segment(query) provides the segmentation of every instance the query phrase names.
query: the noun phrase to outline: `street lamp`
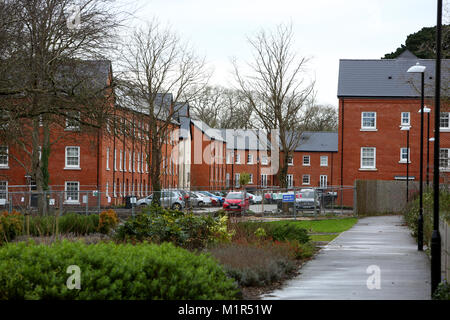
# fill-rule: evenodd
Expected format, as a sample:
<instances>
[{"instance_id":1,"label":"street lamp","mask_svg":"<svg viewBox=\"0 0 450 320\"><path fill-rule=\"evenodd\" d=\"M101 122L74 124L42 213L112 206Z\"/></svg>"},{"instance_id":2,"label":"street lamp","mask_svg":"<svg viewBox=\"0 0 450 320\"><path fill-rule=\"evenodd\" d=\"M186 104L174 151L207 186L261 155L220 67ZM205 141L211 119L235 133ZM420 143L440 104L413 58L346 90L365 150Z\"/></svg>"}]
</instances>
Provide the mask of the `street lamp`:
<instances>
[{"instance_id":1,"label":"street lamp","mask_svg":"<svg viewBox=\"0 0 450 320\"><path fill-rule=\"evenodd\" d=\"M409 144L409 134L411 126L407 125L409 126L401 126L401 131L407 131L407 150L406 165L407 169L406 184L406 201L408 204L409 198L409 161L410 157Z\"/></svg>"},{"instance_id":2,"label":"street lamp","mask_svg":"<svg viewBox=\"0 0 450 320\"><path fill-rule=\"evenodd\" d=\"M431 241L431 293L433 294L441 281L441 239L439 229L439 163L440 141L440 114L441 64L442 29L442 0L438 0L437 5L436 43L435 88L435 121L434 125L435 131L434 154L433 192L433 231Z\"/></svg>"},{"instance_id":3,"label":"street lamp","mask_svg":"<svg viewBox=\"0 0 450 320\"><path fill-rule=\"evenodd\" d=\"M424 106L423 112L427 114L427 166L426 181L427 189L429 186L429 159L430 154L429 149L429 142L433 141L435 140L431 140L430 135L430 118L431 108L425 107ZM421 112L421 110L418 111Z\"/></svg>"},{"instance_id":4,"label":"street lamp","mask_svg":"<svg viewBox=\"0 0 450 320\"><path fill-rule=\"evenodd\" d=\"M424 76L426 68L425 66L421 66L418 61L417 64L409 68L407 72L410 73L421 73L421 107L420 112L421 116L420 147L420 174L419 197L419 207L418 230L418 250L423 252L423 142L424 120L423 116L424 112Z\"/></svg>"}]
</instances>

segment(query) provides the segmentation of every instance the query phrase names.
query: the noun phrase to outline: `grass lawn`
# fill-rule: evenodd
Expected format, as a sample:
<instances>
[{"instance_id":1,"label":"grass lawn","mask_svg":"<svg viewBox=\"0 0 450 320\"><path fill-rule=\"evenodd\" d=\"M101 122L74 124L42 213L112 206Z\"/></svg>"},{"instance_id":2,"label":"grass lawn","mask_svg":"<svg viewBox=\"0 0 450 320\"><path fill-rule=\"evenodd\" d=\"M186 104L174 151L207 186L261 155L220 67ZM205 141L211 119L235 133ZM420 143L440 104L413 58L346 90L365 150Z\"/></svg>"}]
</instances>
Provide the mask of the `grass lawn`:
<instances>
[{"instance_id":1,"label":"grass lawn","mask_svg":"<svg viewBox=\"0 0 450 320\"><path fill-rule=\"evenodd\" d=\"M335 239L338 235L336 234L323 234L319 235L310 235L311 241L316 242L329 242Z\"/></svg>"},{"instance_id":2,"label":"grass lawn","mask_svg":"<svg viewBox=\"0 0 450 320\"><path fill-rule=\"evenodd\" d=\"M340 233L345 231L351 228L358 220L357 218L344 218L342 219L337 219L315 220L279 221L268 222L270 223L277 224L284 224L288 223L290 224L294 224L300 228L304 228L310 233Z\"/></svg>"}]
</instances>

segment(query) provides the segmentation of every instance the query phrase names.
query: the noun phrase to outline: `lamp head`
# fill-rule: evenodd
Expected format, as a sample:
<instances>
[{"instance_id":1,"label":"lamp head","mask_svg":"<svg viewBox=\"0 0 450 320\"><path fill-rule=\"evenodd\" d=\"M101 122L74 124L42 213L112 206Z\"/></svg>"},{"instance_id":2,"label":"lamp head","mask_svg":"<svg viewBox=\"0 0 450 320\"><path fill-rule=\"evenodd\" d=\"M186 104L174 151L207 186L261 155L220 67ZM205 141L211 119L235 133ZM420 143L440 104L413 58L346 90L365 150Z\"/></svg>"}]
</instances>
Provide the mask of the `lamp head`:
<instances>
[{"instance_id":1,"label":"lamp head","mask_svg":"<svg viewBox=\"0 0 450 320\"><path fill-rule=\"evenodd\" d=\"M411 127L412 126L401 126L401 129L399 130L404 131L409 131Z\"/></svg>"},{"instance_id":2,"label":"lamp head","mask_svg":"<svg viewBox=\"0 0 450 320\"><path fill-rule=\"evenodd\" d=\"M411 67L406 71L409 73L424 73L426 69L426 67L419 64L421 63L417 62L416 65L415 65Z\"/></svg>"}]
</instances>

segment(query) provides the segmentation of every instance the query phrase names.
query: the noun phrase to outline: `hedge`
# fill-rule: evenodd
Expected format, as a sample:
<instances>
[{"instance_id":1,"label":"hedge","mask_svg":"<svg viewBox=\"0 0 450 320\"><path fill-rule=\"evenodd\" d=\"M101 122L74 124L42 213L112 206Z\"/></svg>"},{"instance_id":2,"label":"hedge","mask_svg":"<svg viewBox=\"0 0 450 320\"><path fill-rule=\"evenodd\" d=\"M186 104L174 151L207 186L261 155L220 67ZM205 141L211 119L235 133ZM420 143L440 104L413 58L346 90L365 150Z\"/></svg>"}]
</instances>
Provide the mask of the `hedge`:
<instances>
[{"instance_id":1,"label":"hedge","mask_svg":"<svg viewBox=\"0 0 450 320\"><path fill-rule=\"evenodd\" d=\"M0 248L0 299L52 299L75 300L124 300L145 299L184 300L233 299L238 297L238 291L235 283L225 275L224 271L210 256L203 254L197 255L168 243L160 245L144 243L135 245L127 244L101 243L93 245L87 245L80 242L72 242L64 241L55 243L49 246L30 243L10 243ZM81 289L68 290L66 283L71 274L67 274L67 268L73 264L81 269Z\"/></svg>"}]
</instances>

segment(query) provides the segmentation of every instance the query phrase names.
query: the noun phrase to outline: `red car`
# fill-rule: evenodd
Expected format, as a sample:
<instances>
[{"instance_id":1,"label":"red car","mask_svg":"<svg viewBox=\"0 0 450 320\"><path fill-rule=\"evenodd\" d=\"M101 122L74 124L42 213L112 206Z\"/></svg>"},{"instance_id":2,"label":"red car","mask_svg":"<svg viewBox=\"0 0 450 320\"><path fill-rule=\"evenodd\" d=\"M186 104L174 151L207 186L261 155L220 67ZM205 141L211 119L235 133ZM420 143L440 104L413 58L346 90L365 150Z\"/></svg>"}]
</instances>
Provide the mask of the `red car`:
<instances>
[{"instance_id":1,"label":"red car","mask_svg":"<svg viewBox=\"0 0 450 320\"><path fill-rule=\"evenodd\" d=\"M224 202L223 205L223 209L226 211L236 211L241 212L243 209L248 210L249 208L249 197L248 197L244 199L244 193L242 192L230 192L226 197Z\"/></svg>"}]
</instances>

